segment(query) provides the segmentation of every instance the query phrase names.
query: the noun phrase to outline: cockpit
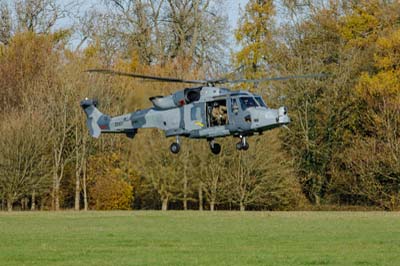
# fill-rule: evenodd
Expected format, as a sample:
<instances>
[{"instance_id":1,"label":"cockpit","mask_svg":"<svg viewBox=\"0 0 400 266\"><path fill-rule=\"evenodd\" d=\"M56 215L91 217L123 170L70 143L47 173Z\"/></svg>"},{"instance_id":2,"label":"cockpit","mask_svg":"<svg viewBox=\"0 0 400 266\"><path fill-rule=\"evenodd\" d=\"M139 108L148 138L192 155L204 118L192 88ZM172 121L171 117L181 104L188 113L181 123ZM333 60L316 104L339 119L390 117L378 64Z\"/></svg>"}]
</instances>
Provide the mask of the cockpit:
<instances>
[{"instance_id":1,"label":"cockpit","mask_svg":"<svg viewBox=\"0 0 400 266\"><path fill-rule=\"evenodd\" d=\"M257 107L258 105L254 98L252 97L240 97L239 100L243 111L244 110L245 110L250 107Z\"/></svg>"},{"instance_id":2,"label":"cockpit","mask_svg":"<svg viewBox=\"0 0 400 266\"><path fill-rule=\"evenodd\" d=\"M246 110L247 108L254 107L263 107L267 108L267 107L260 95L258 96L253 97L251 96L243 96L239 98L239 99L242 110Z\"/></svg>"},{"instance_id":3,"label":"cockpit","mask_svg":"<svg viewBox=\"0 0 400 266\"><path fill-rule=\"evenodd\" d=\"M255 98L257 102L259 105L259 106L263 107L268 108L264 101L263 100L261 96L255 96Z\"/></svg>"}]
</instances>

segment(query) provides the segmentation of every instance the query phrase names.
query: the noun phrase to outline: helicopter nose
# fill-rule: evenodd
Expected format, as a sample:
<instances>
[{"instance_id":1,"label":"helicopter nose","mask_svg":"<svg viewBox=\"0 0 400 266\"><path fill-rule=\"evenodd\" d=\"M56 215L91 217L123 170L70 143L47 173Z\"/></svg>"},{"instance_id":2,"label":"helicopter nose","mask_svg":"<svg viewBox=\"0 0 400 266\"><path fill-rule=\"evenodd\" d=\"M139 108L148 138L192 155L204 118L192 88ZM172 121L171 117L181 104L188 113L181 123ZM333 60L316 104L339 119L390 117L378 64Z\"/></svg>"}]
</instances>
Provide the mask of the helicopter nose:
<instances>
[{"instance_id":1,"label":"helicopter nose","mask_svg":"<svg viewBox=\"0 0 400 266\"><path fill-rule=\"evenodd\" d=\"M283 106L278 109L278 113L277 122L279 123L286 124L290 123L290 119L287 114L288 114L288 110L286 106Z\"/></svg>"},{"instance_id":2,"label":"helicopter nose","mask_svg":"<svg viewBox=\"0 0 400 266\"><path fill-rule=\"evenodd\" d=\"M286 106L283 106L279 108L278 111L278 115L281 116L287 115L288 110Z\"/></svg>"}]
</instances>

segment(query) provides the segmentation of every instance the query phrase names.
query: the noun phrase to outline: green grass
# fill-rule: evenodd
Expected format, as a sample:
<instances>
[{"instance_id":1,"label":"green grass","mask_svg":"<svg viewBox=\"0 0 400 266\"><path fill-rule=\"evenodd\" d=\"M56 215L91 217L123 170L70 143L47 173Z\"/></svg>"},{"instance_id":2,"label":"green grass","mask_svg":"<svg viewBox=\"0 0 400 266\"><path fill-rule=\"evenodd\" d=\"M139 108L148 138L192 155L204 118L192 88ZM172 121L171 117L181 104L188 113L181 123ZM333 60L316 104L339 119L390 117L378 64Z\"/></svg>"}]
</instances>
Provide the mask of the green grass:
<instances>
[{"instance_id":1,"label":"green grass","mask_svg":"<svg viewBox=\"0 0 400 266\"><path fill-rule=\"evenodd\" d=\"M400 265L400 214L383 212L217 212L180 212L132 211L130 212L58 212L38 212L0 213L0 265L231 265Z\"/></svg>"}]
</instances>

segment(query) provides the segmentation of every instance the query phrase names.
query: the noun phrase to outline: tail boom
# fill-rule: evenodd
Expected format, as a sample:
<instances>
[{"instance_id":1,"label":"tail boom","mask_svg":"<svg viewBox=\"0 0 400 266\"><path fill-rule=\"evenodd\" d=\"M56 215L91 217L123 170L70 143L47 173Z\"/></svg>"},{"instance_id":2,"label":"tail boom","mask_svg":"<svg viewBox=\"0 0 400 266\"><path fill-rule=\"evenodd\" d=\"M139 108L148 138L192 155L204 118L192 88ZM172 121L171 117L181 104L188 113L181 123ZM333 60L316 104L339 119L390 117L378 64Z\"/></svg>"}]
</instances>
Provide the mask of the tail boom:
<instances>
[{"instance_id":1,"label":"tail boom","mask_svg":"<svg viewBox=\"0 0 400 266\"><path fill-rule=\"evenodd\" d=\"M84 111L87 117L87 125L89 129L90 135L97 139L102 133L122 133L127 135L128 137L133 138L138 130L132 127L131 119L130 119L129 115L124 115L115 117L111 117L102 113L97 109L96 105L97 105L96 101L89 99L84 99L80 104Z\"/></svg>"}]
</instances>

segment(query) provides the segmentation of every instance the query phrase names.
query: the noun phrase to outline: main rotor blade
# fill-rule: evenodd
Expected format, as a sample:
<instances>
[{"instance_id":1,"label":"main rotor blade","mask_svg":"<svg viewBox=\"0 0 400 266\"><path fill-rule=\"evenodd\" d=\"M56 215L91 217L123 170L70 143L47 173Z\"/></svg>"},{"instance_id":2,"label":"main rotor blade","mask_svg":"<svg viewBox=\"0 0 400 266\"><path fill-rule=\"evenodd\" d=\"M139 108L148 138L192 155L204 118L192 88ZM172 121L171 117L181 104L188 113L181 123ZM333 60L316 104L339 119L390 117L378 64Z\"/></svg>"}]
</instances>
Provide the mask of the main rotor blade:
<instances>
[{"instance_id":1,"label":"main rotor blade","mask_svg":"<svg viewBox=\"0 0 400 266\"><path fill-rule=\"evenodd\" d=\"M216 82L220 84L227 83L253 83L269 81L280 81L293 79L310 78L320 78L329 76L326 74L320 73L318 74L298 75L294 76L290 76L272 77L268 78L252 79L248 79L228 80L224 80L218 81Z\"/></svg>"},{"instance_id":2,"label":"main rotor blade","mask_svg":"<svg viewBox=\"0 0 400 266\"><path fill-rule=\"evenodd\" d=\"M114 75L124 76L136 78L140 78L158 81L175 83L179 83L200 84L207 84L207 81L201 80L187 80L176 78L163 77L155 76L144 75L140 74L123 72L119 71L115 71L106 69L89 69L85 71L87 72L91 72Z\"/></svg>"}]
</instances>

